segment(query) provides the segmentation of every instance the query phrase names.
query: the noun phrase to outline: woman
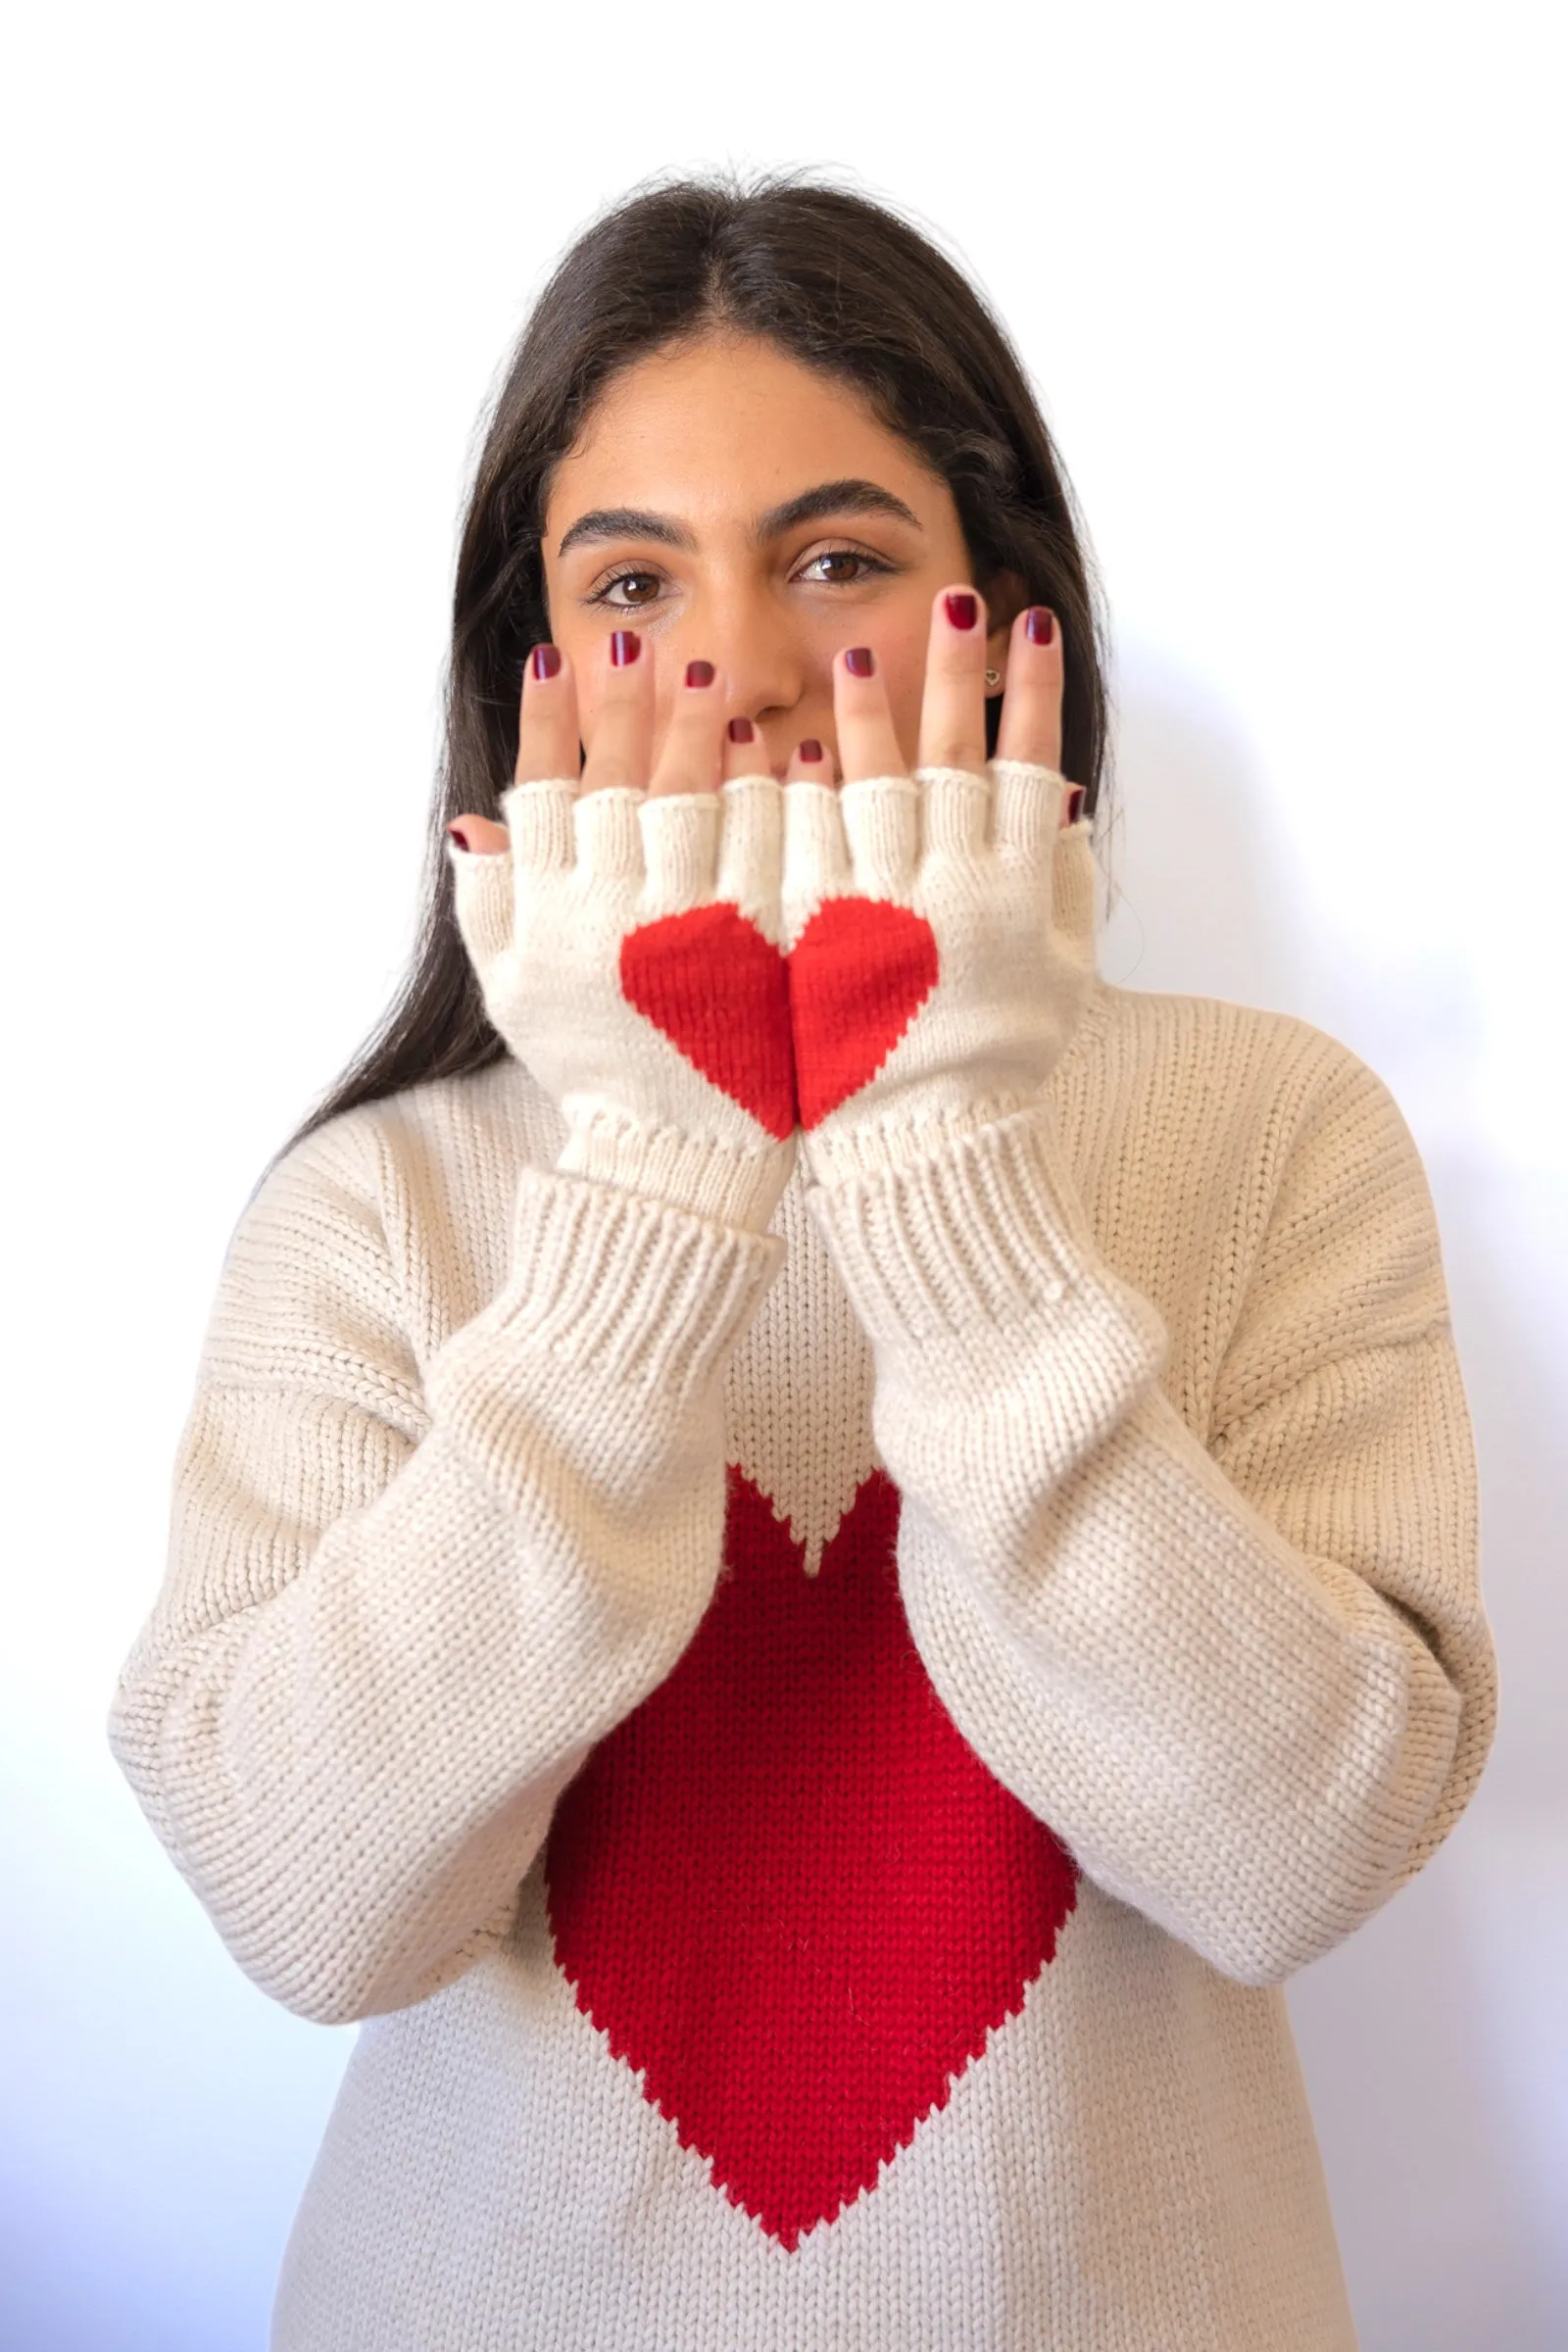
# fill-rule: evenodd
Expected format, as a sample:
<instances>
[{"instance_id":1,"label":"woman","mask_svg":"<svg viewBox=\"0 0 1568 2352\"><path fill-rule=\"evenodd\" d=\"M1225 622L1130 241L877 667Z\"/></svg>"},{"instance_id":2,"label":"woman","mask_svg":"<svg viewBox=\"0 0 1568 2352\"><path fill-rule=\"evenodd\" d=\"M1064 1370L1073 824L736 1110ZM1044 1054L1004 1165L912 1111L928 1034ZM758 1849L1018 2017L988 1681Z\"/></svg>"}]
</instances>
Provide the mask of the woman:
<instances>
[{"instance_id":1,"label":"woman","mask_svg":"<svg viewBox=\"0 0 1568 2352\"><path fill-rule=\"evenodd\" d=\"M458 571L447 764L424 947L391 1027L268 1172L230 1245L176 1471L168 1582L118 1689L112 1743L160 1835L247 1973L304 2017L364 2022L278 2281L274 2352L1071 2346L1089 2352L1326 2352L1354 2338L1281 1987L1418 1871L1469 1800L1492 1736L1494 1664L1477 1586L1473 1451L1428 1189L1389 1093L1342 1045L1291 1017L1106 986L1093 963L1103 700L1086 568L1052 446L1007 341L956 270L906 224L855 196L789 178L645 192L610 214L567 255L521 339L482 451Z\"/></svg>"}]
</instances>

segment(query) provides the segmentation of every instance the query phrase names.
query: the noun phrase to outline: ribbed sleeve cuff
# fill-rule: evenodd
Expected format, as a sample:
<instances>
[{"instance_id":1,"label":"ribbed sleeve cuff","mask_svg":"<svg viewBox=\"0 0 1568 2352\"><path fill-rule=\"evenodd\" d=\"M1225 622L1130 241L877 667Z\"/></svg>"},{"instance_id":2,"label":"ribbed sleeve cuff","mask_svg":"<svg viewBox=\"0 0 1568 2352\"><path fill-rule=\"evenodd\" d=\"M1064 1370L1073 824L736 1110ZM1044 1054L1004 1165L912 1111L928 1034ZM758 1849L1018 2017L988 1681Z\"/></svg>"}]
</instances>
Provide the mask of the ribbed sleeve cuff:
<instances>
[{"instance_id":1,"label":"ribbed sleeve cuff","mask_svg":"<svg viewBox=\"0 0 1568 2352\"><path fill-rule=\"evenodd\" d=\"M1154 1376L1164 1356L1168 1336L1154 1306L1113 1273L1100 1252L1048 1106L1039 1105L948 1139L924 1155L894 1167L810 1187L807 1197L866 1332L885 1359L920 1355L941 1376L992 1391L1030 1341L1042 1338L1071 1370L1085 1411L1096 1421Z\"/></svg>"}]
</instances>

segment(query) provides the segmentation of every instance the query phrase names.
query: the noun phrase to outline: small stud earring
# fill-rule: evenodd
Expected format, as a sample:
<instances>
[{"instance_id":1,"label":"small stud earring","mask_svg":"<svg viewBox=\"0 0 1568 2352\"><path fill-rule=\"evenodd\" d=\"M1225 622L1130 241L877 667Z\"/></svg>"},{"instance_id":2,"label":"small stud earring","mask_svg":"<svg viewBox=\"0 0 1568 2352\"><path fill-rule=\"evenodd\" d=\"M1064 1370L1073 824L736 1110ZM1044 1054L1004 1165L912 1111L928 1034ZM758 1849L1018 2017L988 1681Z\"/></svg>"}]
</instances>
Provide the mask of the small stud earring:
<instances>
[{"instance_id":1,"label":"small stud earring","mask_svg":"<svg viewBox=\"0 0 1568 2352\"><path fill-rule=\"evenodd\" d=\"M985 672L985 683L988 689L994 690L1002 681L1002 673L1000 669L988 667Z\"/></svg>"}]
</instances>

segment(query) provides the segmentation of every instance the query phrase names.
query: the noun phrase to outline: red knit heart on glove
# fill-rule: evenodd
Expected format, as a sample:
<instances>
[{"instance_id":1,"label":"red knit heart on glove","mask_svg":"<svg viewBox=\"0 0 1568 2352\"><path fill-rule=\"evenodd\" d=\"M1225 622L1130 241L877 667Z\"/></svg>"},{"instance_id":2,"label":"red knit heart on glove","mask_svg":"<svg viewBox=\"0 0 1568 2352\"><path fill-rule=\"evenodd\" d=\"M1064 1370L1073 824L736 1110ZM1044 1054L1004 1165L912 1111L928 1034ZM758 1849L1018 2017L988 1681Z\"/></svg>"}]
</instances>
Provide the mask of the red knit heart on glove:
<instances>
[{"instance_id":1,"label":"red knit heart on glove","mask_svg":"<svg viewBox=\"0 0 1568 2352\"><path fill-rule=\"evenodd\" d=\"M800 1546L753 1482L731 1469L724 1571L698 1633L666 1680L596 1748L557 1804L546 1853L549 1911L559 1964L614 2056L643 2074L643 2089L732 2200L787 2250L870 2188L1038 1978L1076 1900L1076 1869L1058 1841L989 1771L963 1740L931 1685L903 1614L895 1558L899 1493L880 1470L865 1482L810 1578Z\"/></svg>"},{"instance_id":2,"label":"red knit heart on glove","mask_svg":"<svg viewBox=\"0 0 1568 2352\"><path fill-rule=\"evenodd\" d=\"M873 1077L938 981L938 956L929 923L903 907L858 897L828 900L813 913L787 960L733 905L708 905L638 928L621 942L621 992L700 1072L782 1140L795 1130L798 1087L800 1123L809 1129Z\"/></svg>"},{"instance_id":3,"label":"red knit heart on glove","mask_svg":"<svg viewBox=\"0 0 1568 2352\"><path fill-rule=\"evenodd\" d=\"M620 983L625 1000L661 1030L693 1066L781 1141L793 1135L796 1124L796 1103L787 981L782 955L734 905L716 902L667 916L629 932L620 945Z\"/></svg>"},{"instance_id":4,"label":"red knit heart on glove","mask_svg":"<svg viewBox=\"0 0 1568 2352\"><path fill-rule=\"evenodd\" d=\"M789 957L789 986L801 1125L808 1130L858 1092L880 1068L937 983L940 961L930 923L906 907L858 897L827 899L808 919Z\"/></svg>"}]
</instances>

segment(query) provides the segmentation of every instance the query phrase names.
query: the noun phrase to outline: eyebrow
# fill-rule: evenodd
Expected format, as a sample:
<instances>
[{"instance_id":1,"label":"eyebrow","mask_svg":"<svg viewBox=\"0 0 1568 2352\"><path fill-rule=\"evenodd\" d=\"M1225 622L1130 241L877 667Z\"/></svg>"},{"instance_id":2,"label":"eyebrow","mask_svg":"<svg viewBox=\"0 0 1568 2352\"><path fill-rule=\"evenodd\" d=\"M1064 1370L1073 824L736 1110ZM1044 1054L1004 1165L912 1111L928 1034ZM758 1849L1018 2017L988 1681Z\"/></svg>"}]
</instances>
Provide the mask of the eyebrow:
<instances>
[{"instance_id":1,"label":"eyebrow","mask_svg":"<svg viewBox=\"0 0 1568 2352\"><path fill-rule=\"evenodd\" d=\"M882 514L922 530L917 517L906 503L875 482L862 477L849 477L812 486L760 515L753 527L753 538L760 544L787 530L835 514ZM575 545L617 538L639 538L692 553L696 545L689 531L673 518L651 512L627 508L608 508L590 511L576 519L564 534L557 549L558 558Z\"/></svg>"}]
</instances>

